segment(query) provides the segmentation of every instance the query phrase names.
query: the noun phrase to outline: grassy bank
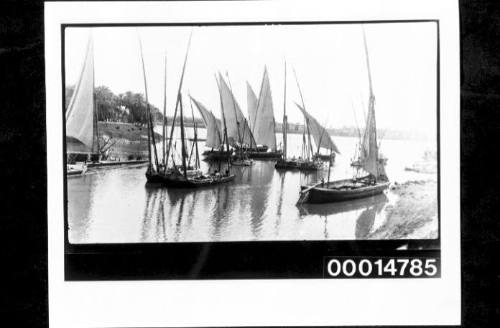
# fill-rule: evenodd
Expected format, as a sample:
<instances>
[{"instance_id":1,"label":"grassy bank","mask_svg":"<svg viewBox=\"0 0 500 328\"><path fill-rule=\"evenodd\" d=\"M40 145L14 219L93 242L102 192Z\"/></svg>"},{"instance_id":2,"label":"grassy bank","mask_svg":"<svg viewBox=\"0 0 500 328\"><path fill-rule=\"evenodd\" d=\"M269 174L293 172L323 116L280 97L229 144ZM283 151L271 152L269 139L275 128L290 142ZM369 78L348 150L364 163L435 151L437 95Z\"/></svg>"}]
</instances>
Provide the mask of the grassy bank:
<instances>
[{"instance_id":1,"label":"grassy bank","mask_svg":"<svg viewBox=\"0 0 500 328\"><path fill-rule=\"evenodd\" d=\"M370 234L369 239L377 239L438 238L437 194L437 183L434 181L420 181L412 181L401 184L395 184L390 188L399 197L394 205L390 205L386 208L387 214L386 222L376 230Z\"/></svg>"},{"instance_id":2,"label":"grassy bank","mask_svg":"<svg viewBox=\"0 0 500 328\"><path fill-rule=\"evenodd\" d=\"M111 122L99 122L99 134L105 137L107 141L109 137L109 156L114 159L126 160L131 159L143 159L147 157L147 144L148 136L147 127L129 123ZM160 140L161 136L157 133L155 133L155 139Z\"/></svg>"}]
</instances>

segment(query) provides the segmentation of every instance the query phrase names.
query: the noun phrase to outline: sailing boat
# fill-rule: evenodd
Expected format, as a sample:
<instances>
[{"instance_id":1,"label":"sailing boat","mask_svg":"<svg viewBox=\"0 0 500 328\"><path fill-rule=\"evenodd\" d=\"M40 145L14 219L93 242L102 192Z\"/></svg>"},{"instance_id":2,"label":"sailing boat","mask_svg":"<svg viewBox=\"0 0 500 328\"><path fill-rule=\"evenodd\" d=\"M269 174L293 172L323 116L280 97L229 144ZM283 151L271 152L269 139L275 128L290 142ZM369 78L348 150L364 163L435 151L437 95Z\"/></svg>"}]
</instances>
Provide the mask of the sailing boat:
<instances>
[{"instance_id":1,"label":"sailing boat","mask_svg":"<svg viewBox=\"0 0 500 328\"><path fill-rule=\"evenodd\" d=\"M323 182L308 186L301 186L300 197L298 203L320 203L335 202L367 197L376 195L381 193L388 188L390 183L385 172L385 161L380 159L378 149L376 130L375 107L375 97L373 91L366 38L363 31L364 46L366 58L369 84L369 100L368 113L366 119L366 127L362 142L362 150L359 155L358 161L364 171L368 172L368 175L359 178L355 177L349 179Z\"/></svg>"},{"instance_id":2,"label":"sailing boat","mask_svg":"<svg viewBox=\"0 0 500 328\"><path fill-rule=\"evenodd\" d=\"M248 123L240 108L240 107L235 98L229 81L226 83L221 73L219 73L217 80L221 102L221 110L224 126L224 130L227 131L227 142L234 148L234 153L230 158L233 165L242 166L248 166L252 165L252 161L248 159L247 150L255 147L256 143Z\"/></svg>"},{"instance_id":3,"label":"sailing boat","mask_svg":"<svg viewBox=\"0 0 500 328\"><path fill-rule=\"evenodd\" d=\"M249 125L253 135L257 144L255 148L249 149L248 156L252 158L260 158L275 159L281 157L281 151L277 151L276 142L275 123L272 96L267 67L265 67L262 80L259 98L256 97L249 83L247 81L247 97L248 103Z\"/></svg>"},{"instance_id":4,"label":"sailing boat","mask_svg":"<svg viewBox=\"0 0 500 328\"><path fill-rule=\"evenodd\" d=\"M83 63L81 72L66 112L66 144L68 156L67 173L70 175L85 174L87 160L98 161L99 157L99 144L97 124L97 116L95 103L94 84L94 65L93 40L89 36L85 57Z\"/></svg>"},{"instance_id":5,"label":"sailing boat","mask_svg":"<svg viewBox=\"0 0 500 328\"><path fill-rule=\"evenodd\" d=\"M339 153L339 150L324 126L323 126L309 113L304 109L304 107L296 103L296 105L300 110L304 116L306 120L308 129L313 137L315 143L317 148L316 153L312 156L313 160L320 159L322 160L333 161L336 153ZM326 156L320 153L321 148L328 150L330 153Z\"/></svg>"},{"instance_id":6,"label":"sailing boat","mask_svg":"<svg viewBox=\"0 0 500 328\"><path fill-rule=\"evenodd\" d=\"M202 153L206 160L210 161L214 160L218 161L222 160L226 160L230 157L232 152L225 150L223 139L223 133L220 120L219 120L214 116L213 112L206 108L201 102L190 96L190 99L195 106L198 110L204 122L206 128L207 134L205 142L205 147L210 148L210 150L207 150Z\"/></svg>"},{"instance_id":7,"label":"sailing boat","mask_svg":"<svg viewBox=\"0 0 500 328\"><path fill-rule=\"evenodd\" d=\"M287 128L288 126L286 112L286 63L285 66L284 108L283 127L283 157L276 163L275 168L280 169L296 169L304 171L317 171L323 166L314 156L311 139L311 133L317 146L318 152L321 147L329 149L331 155L333 151L338 152L337 148L323 126L319 124L317 120L305 110L305 106L300 87L296 74L295 76L302 102L302 106L296 103L297 106L303 115L305 121L303 134L302 151L302 156L297 159L293 158L290 159L286 157L287 135Z\"/></svg>"},{"instance_id":8,"label":"sailing boat","mask_svg":"<svg viewBox=\"0 0 500 328\"><path fill-rule=\"evenodd\" d=\"M189 157L186 147L186 140L184 122L182 87L191 39L190 35L178 89L175 109L173 118L168 147L166 148L165 161L164 165L159 166L152 126L151 114L149 105L147 105L148 116L148 145L149 165L146 174L147 183L153 183L168 187L183 188L195 188L228 182L234 180L234 176L230 172L230 167L229 163L224 175L218 172L204 175L198 170L199 166L199 160L195 160L195 166L194 170L189 170ZM172 143L176 117L179 110L180 120L181 150L181 166L177 166L174 162L172 151ZM145 69L142 51L142 45L140 45L144 82L145 88L146 104L148 104L147 95L147 89ZM195 125L194 143L193 147L198 153L197 144L197 130ZM151 150L151 145L154 151L156 167L152 161ZM172 167L168 167L169 155L172 155ZM149 137L152 134L151 141Z\"/></svg>"}]
</instances>

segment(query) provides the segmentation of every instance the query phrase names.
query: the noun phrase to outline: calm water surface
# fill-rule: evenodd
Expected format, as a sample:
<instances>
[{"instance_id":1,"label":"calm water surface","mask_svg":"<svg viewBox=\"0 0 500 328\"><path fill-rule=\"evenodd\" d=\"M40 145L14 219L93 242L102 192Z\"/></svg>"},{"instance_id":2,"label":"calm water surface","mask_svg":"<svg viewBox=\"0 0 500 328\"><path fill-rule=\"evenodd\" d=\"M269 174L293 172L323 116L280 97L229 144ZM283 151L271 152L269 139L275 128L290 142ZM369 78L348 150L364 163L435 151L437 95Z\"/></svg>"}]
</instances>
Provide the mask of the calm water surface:
<instances>
[{"instance_id":1,"label":"calm water surface","mask_svg":"<svg viewBox=\"0 0 500 328\"><path fill-rule=\"evenodd\" d=\"M289 171L281 172L274 170L274 161L255 161L252 167L232 167L236 177L234 182L195 190L169 189L146 185L145 166L113 168L102 168L88 171L85 176L68 178L68 206L69 238L71 243L117 243L276 240L337 240L369 238L370 234L385 222L386 207L397 202L397 196L388 191L380 196L344 203L296 206L300 184L315 182L327 176L328 168L326 164L323 171L310 174ZM383 140L381 150L389 160L386 169L391 181L400 182L423 179L436 179L436 175L422 174L404 171L404 167L418 161L426 150L435 150L435 145L421 142L394 140ZM331 170L331 180L353 177L353 170L349 164L354 152L356 139L347 137L334 137L342 154L338 155ZM289 135L289 154L299 155L302 135ZM202 170L207 171L209 164L202 161ZM198 146L203 150L203 141Z\"/></svg>"}]
</instances>

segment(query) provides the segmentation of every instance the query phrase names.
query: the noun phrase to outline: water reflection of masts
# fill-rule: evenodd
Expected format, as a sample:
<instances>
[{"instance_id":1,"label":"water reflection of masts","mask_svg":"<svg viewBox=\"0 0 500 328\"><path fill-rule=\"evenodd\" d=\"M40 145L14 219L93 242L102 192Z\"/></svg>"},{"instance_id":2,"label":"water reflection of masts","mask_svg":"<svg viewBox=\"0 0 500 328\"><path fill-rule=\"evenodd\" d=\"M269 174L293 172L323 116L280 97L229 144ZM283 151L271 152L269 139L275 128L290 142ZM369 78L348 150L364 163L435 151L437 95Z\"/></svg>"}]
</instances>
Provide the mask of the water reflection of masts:
<instances>
[{"instance_id":1,"label":"water reflection of masts","mask_svg":"<svg viewBox=\"0 0 500 328\"><path fill-rule=\"evenodd\" d=\"M272 179L274 172L274 165L270 162L259 162L253 170L252 168L252 187L249 191L250 197L250 202L251 226L253 235L257 238L261 229L263 216L267 207L267 203L272 183Z\"/></svg>"},{"instance_id":2,"label":"water reflection of masts","mask_svg":"<svg viewBox=\"0 0 500 328\"><path fill-rule=\"evenodd\" d=\"M157 215L157 224L156 231L157 241L163 241L163 242L167 241L166 231L165 220L164 206L165 198L165 190L161 189L159 192L160 197L159 202L160 200Z\"/></svg>"},{"instance_id":3,"label":"water reflection of masts","mask_svg":"<svg viewBox=\"0 0 500 328\"><path fill-rule=\"evenodd\" d=\"M140 241L145 242L146 242L148 238L148 234L151 226L151 221L156 201L157 194L146 188L146 202L143 214L143 218ZM154 196L153 198L151 197Z\"/></svg>"},{"instance_id":4,"label":"water reflection of masts","mask_svg":"<svg viewBox=\"0 0 500 328\"><path fill-rule=\"evenodd\" d=\"M220 235L220 230L223 224L223 220L227 217L231 210L227 205L229 204L229 200L228 185L223 185L225 186L217 188L216 197L216 202L215 202L210 221L212 225L212 230L211 236L212 240L216 240ZM223 194L221 197L221 192Z\"/></svg>"},{"instance_id":5,"label":"water reflection of masts","mask_svg":"<svg viewBox=\"0 0 500 328\"><path fill-rule=\"evenodd\" d=\"M277 213L276 217L277 217L275 224L275 234L277 237L280 229L281 222L282 208L283 201L284 187L285 174L287 173L282 172L278 172L280 183L279 195L277 207Z\"/></svg>"},{"instance_id":6,"label":"water reflection of masts","mask_svg":"<svg viewBox=\"0 0 500 328\"><path fill-rule=\"evenodd\" d=\"M175 233L175 241L179 241L180 237L181 229L181 223L183 215L184 209L185 197L182 197L181 200L179 209L178 216L176 224Z\"/></svg>"}]
</instances>

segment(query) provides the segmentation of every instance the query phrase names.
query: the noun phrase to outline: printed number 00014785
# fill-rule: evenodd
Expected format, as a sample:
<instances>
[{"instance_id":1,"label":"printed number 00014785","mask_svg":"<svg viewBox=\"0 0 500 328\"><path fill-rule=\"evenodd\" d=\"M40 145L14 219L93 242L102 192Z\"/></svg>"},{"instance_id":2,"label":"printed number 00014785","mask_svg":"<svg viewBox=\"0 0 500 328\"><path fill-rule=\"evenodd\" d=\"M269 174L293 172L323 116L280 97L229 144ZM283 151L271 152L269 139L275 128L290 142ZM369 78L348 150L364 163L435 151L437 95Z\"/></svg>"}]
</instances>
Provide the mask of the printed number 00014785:
<instances>
[{"instance_id":1,"label":"printed number 00014785","mask_svg":"<svg viewBox=\"0 0 500 328\"><path fill-rule=\"evenodd\" d=\"M382 258L375 259L371 258L356 259L346 258L330 258L326 264L326 271L329 277L349 278L350 277L356 278L367 277L373 278L380 277L425 277L430 278L435 277L439 274L438 265L438 260L435 258Z\"/></svg>"}]
</instances>

